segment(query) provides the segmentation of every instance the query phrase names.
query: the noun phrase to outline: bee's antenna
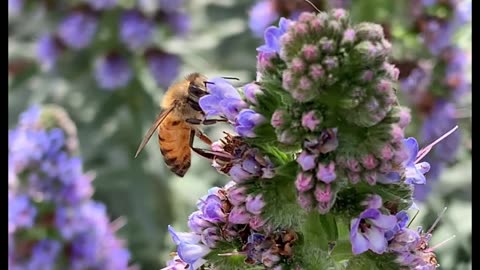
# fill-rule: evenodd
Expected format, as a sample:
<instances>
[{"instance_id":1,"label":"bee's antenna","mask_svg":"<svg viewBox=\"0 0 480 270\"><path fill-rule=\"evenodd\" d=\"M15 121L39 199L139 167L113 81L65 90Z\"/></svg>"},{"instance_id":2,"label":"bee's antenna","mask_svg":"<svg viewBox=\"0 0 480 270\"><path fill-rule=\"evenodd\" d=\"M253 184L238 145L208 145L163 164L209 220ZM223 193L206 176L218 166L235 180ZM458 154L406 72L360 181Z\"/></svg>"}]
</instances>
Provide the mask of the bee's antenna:
<instances>
[{"instance_id":1,"label":"bee's antenna","mask_svg":"<svg viewBox=\"0 0 480 270\"><path fill-rule=\"evenodd\" d=\"M303 0L306 2L311 5L314 9L320 13L322 11L316 7L310 0Z\"/></svg>"},{"instance_id":2,"label":"bee's antenna","mask_svg":"<svg viewBox=\"0 0 480 270\"><path fill-rule=\"evenodd\" d=\"M238 80L240 79L236 77L232 77L224 76L225 77L220 77L224 79Z\"/></svg>"},{"instance_id":3,"label":"bee's antenna","mask_svg":"<svg viewBox=\"0 0 480 270\"><path fill-rule=\"evenodd\" d=\"M207 84L216 84L214 82L206 81L204 81L205 86Z\"/></svg>"}]
</instances>

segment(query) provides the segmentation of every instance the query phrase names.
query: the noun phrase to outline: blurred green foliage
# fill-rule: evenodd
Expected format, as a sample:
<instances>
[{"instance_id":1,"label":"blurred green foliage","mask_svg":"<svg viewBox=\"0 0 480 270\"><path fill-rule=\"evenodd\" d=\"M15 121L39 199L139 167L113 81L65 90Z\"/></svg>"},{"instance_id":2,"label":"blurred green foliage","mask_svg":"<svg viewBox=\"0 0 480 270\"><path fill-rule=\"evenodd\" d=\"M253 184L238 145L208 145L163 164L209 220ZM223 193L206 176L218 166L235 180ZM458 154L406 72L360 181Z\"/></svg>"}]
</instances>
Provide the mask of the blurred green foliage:
<instances>
[{"instance_id":1,"label":"blurred green foliage","mask_svg":"<svg viewBox=\"0 0 480 270\"><path fill-rule=\"evenodd\" d=\"M129 223L119 232L128 239L129 247L133 254L133 262L143 269L158 269L163 266L173 246L166 232L167 225L172 224L180 231L186 228L187 217L194 209L196 200L206 193L209 187L224 184L227 178L217 174L208 161L194 155L189 173L181 179L173 175L164 164L155 139L151 142L137 159L133 157L139 142L159 111L159 103L166 89L159 89L141 62L134 63L135 71L134 81L126 88L113 92L101 91L92 78L91 54L96 48L66 55L58 64L59 70L48 73L42 72L34 62L34 43L40 34L56 27L47 13L39 11L31 11L9 20L9 63L18 62L26 63L26 67L14 77L9 77L8 119L9 129L15 125L19 114L31 104L55 103L64 107L77 125L81 151L86 169L95 171L97 176L94 185L96 189L95 198L106 203L112 219L121 216L126 217ZM253 37L247 25L248 11L255 1L234 1L195 0L186 2L186 9L191 16L192 26L191 34L184 38L174 38L163 40L160 32L154 39L167 51L179 54L184 62L180 74L199 71L210 77L221 75L240 77L239 86L255 79L256 48L262 41ZM421 213L413 224L428 227L445 205L450 207L434 235L433 245L454 234L458 237L438 250L438 257L444 269L471 269L471 153L463 146L458 163L445 172L435 187L430 200L420 207ZM400 1L361 0L353 2L352 11L353 21L391 22L392 34L404 42L404 46L395 48L394 55L404 55L416 46L403 27L409 23L408 18L402 15L407 7ZM206 132L214 140L220 138L226 126L206 127ZM117 21L107 17L101 20L102 28L115 29ZM458 37L464 47L468 47L472 33L466 31ZM465 131L464 136L468 137L471 129L471 119L467 117L462 127ZM470 104L468 98L463 106L469 109ZM107 46L101 42L93 46Z\"/></svg>"}]
</instances>

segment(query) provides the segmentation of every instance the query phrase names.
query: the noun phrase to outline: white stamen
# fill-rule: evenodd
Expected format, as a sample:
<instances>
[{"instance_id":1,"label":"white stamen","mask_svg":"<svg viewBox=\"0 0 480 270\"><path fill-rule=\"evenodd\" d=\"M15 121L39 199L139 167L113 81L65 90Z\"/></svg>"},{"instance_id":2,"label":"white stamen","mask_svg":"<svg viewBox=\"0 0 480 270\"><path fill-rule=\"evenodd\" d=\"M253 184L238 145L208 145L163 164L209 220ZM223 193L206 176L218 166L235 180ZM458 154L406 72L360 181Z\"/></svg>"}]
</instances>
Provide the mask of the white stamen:
<instances>
[{"instance_id":1,"label":"white stamen","mask_svg":"<svg viewBox=\"0 0 480 270\"><path fill-rule=\"evenodd\" d=\"M110 225L113 231L117 231L126 225L127 221L125 217L121 216L119 217L113 221L112 221Z\"/></svg>"},{"instance_id":2,"label":"white stamen","mask_svg":"<svg viewBox=\"0 0 480 270\"><path fill-rule=\"evenodd\" d=\"M452 236L439 243L434 246L427 249L426 248L426 252L432 252L436 249L440 247L449 241L455 238L456 236L457 235L452 235Z\"/></svg>"},{"instance_id":3,"label":"white stamen","mask_svg":"<svg viewBox=\"0 0 480 270\"><path fill-rule=\"evenodd\" d=\"M321 12L312 2L308 0L303 0L312 6L316 11L320 13Z\"/></svg>"},{"instance_id":4,"label":"white stamen","mask_svg":"<svg viewBox=\"0 0 480 270\"><path fill-rule=\"evenodd\" d=\"M415 163L417 163L427 155L435 145L444 139L458 129L458 126L456 126L432 143L420 150L417 155L417 160L416 158Z\"/></svg>"},{"instance_id":5,"label":"white stamen","mask_svg":"<svg viewBox=\"0 0 480 270\"><path fill-rule=\"evenodd\" d=\"M417 210L417 211L409 223L408 222L407 228L409 228L411 224L415 219L419 213L420 211L421 210Z\"/></svg>"},{"instance_id":6,"label":"white stamen","mask_svg":"<svg viewBox=\"0 0 480 270\"><path fill-rule=\"evenodd\" d=\"M439 215L435 221L426 233L426 234L430 234L436 226L440 220L443 216L447 209L447 207L445 207L441 213Z\"/></svg>"}]
</instances>

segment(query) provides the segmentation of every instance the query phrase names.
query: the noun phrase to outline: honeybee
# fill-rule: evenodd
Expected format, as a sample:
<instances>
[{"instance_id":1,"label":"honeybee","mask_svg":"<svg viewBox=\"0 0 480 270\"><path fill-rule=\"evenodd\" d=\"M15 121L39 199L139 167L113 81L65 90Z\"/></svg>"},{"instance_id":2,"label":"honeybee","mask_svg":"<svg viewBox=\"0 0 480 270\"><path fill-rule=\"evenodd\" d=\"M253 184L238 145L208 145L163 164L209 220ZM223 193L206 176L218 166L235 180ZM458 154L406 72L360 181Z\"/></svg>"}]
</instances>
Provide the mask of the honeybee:
<instances>
[{"instance_id":1,"label":"honeybee","mask_svg":"<svg viewBox=\"0 0 480 270\"><path fill-rule=\"evenodd\" d=\"M198 125L202 124L207 125L226 121L226 119L205 119L205 115L200 107L198 102L200 98L208 93L206 85L210 83L205 76L199 73L192 73L182 80L174 84L168 89L163 98L161 105L162 110L144 137L135 155L136 158L148 142L156 129L158 132L158 137L159 147L165 162L172 172L181 177L185 175L191 164L191 149L202 156L211 159L215 155L205 150L193 147L195 135L210 146L213 142L199 130Z\"/></svg>"}]
</instances>

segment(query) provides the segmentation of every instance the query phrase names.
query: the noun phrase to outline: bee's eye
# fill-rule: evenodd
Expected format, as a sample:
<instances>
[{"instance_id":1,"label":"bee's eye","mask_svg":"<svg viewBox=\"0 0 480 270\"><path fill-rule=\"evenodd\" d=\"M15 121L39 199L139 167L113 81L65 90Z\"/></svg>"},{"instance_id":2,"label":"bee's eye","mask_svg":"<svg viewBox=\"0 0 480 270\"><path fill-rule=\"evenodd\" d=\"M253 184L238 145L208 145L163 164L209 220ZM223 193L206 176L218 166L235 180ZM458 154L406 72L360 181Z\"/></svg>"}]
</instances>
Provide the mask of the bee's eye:
<instances>
[{"instance_id":1,"label":"bee's eye","mask_svg":"<svg viewBox=\"0 0 480 270\"><path fill-rule=\"evenodd\" d=\"M199 98L207 94L207 92L203 89L193 84L190 84L189 89L189 95Z\"/></svg>"}]
</instances>

